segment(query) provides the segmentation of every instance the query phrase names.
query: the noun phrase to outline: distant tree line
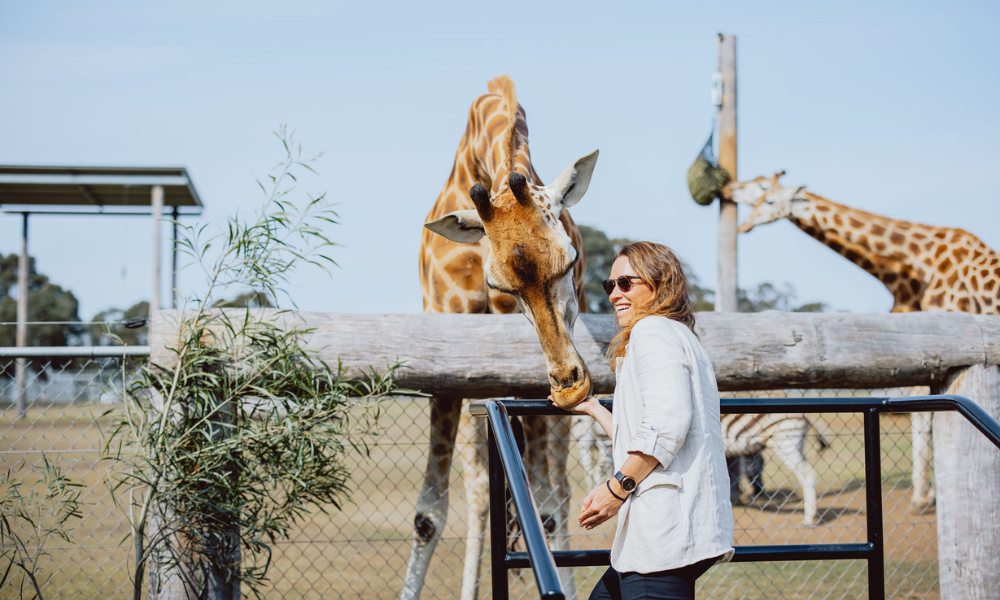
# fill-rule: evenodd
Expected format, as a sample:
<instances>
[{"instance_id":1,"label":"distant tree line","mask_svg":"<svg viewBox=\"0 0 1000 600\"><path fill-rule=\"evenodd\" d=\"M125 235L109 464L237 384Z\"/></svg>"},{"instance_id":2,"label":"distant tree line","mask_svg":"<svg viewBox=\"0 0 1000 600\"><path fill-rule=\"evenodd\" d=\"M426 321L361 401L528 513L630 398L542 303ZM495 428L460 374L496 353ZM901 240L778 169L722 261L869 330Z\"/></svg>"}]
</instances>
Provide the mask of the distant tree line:
<instances>
[{"instance_id":1,"label":"distant tree line","mask_svg":"<svg viewBox=\"0 0 1000 600\"><path fill-rule=\"evenodd\" d=\"M584 287L589 313L611 313L611 305L601 286L601 281L607 278L618 251L633 240L626 238L610 238L602 231L594 227L579 225L586 257L585 282ZM796 312L820 312L830 309L824 302L797 303L795 290L790 283L778 284L764 282L751 289L738 288L738 307L740 312L759 312L769 310ZM714 290L704 287L699 278L686 263L682 261L689 285L689 292L696 311L714 311Z\"/></svg>"}]
</instances>

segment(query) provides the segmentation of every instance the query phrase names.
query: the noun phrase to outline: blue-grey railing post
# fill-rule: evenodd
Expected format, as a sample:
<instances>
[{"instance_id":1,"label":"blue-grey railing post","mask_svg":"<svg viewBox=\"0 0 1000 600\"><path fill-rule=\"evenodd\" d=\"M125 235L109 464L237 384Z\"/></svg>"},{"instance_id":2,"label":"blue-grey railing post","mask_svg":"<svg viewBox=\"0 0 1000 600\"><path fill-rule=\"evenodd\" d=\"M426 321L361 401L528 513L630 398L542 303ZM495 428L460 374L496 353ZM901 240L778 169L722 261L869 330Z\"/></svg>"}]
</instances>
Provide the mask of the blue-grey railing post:
<instances>
[{"instance_id":1,"label":"blue-grey railing post","mask_svg":"<svg viewBox=\"0 0 1000 600\"><path fill-rule=\"evenodd\" d=\"M506 509L503 485L504 478L508 482L511 496L538 589L540 598L548 600L565 600L553 555L548 547L537 506L532 496L525 468L516 443L506 408L499 400L488 400L483 402L482 409L476 406L470 407L473 414L486 416L492 438L487 442L495 451L490 457L495 468L491 468L491 473L499 471L499 486L490 488L490 495L498 499L491 501L491 507L498 507L492 512L491 531L499 532L491 541L491 556L495 562L502 558L502 568L499 572L503 578L502 582L497 581L498 571L493 572L494 590L499 590L493 597L506 599L508 595L506 574L511 565L506 550ZM540 402L545 411L547 402Z\"/></svg>"},{"instance_id":2,"label":"blue-grey railing post","mask_svg":"<svg viewBox=\"0 0 1000 600\"><path fill-rule=\"evenodd\" d=\"M506 556L506 533L505 478L500 458L496 439L491 428L487 424L487 434L490 501L491 569L492 597L496 600L507 600L509 595L507 566L505 560Z\"/></svg>"},{"instance_id":3,"label":"blue-grey railing post","mask_svg":"<svg viewBox=\"0 0 1000 600\"><path fill-rule=\"evenodd\" d=\"M884 561L882 507L882 488L879 413L877 408L870 408L864 412L865 469L866 483L866 513L868 541L872 548L868 560L868 576L869 600L881 600L885 598L884 583Z\"/></svg>"}]
</instances>

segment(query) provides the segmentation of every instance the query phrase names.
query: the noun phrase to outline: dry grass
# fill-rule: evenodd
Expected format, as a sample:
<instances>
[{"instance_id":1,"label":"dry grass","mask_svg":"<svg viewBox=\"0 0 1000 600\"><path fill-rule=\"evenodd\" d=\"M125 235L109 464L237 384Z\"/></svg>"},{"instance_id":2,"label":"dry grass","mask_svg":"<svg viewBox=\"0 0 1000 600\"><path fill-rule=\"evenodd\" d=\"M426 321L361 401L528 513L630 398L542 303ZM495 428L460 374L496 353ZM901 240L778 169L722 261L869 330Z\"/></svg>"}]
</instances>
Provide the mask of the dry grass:
<instances>
[{"instance_id":1,"label":"dry grass","mask_svg":"<svg viewBox=\"0 0 1000 600\"><path fill-rule=\"evenodd\" d=\"M404 400L385 403L382 434L372 441L370 457L354 460L354 480L358 484L352 500L342 511L314 512L275 550L270 585L265 591L266 598L392 598L398 595L410 548L415 500L422 479L427 443L426 400ZM52 598L117 598L126 595L129 553L125 518L116 511L102 482L105 466L99 462L100 433L95 418L105 407L75 406L32 410L27 420L15 421L11 410L0 413L0 430L6 449L0 456L0 468L15 467L20 461L37 462L40 450L61 463L68 476L87 485L83 499L85 518L73 532L73 547L49 547L50 556L40 565L49 578L45 589ZM862 440L859 416L823 415L824 426L833 436L833 447L821 456L810 450L821 481L819 506L825 522L818 528L802 528L797 483L775 460L768 460L764 479L774 498L736 509L737 544L857 542L865 540ZM883 418L883 490L886 531L887 595L894 598L937 598L935 515L909 515L909 456L908 417L887 416ZM735 564L716 567L699 582L703 595L720 598L857 598L867 594L864 562L836 562ZM465 529L465 497L458 460L452 470L450 517L425 586L423 598L454 598L460 586ZM613 528L607 525L588 533L571 526L571 545L575 548L608 548ZM572 506L577 506L585 491L575 451L571 460ZM512 597L534 597L530 573L512 576ZM602 569L577 569L573 577L579 590L589 590ZM489 565L484 555L482 597L489 595ZM17 589L8 584L0 598L17 598Z\"/></svg>"}]
</instances>

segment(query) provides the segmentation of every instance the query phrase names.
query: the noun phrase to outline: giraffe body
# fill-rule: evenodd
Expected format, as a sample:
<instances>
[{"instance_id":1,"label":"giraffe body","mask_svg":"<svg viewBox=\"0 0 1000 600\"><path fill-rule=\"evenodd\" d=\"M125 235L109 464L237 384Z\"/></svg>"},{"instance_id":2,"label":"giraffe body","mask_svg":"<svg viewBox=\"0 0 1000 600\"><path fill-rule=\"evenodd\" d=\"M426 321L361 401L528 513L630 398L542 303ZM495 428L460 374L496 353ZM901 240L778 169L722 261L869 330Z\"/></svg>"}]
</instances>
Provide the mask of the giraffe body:
<instances>
[{"instance_id":1,"label":"giraffe body","mask_svg":"<svg viewBox=\"0 0 1000 600\"><path fill-rule=\"evenodd\" d=\"M467 127L460 140L450 176L428 216L423 233L419 265L425 312L466 313L524 313L534 325L545 357L554 403L568 408L586 398L590 390L590 375L569 336L583 298L583 272L582 239L566 208L576 203L586 191L597 157L597 151L576 161L549 185L544 186L531 164L526 121L510 79L502 76L488 83L489 92L476 99L469 110ZM468 513L462 599L476 599L488 507L488 490L484 424L464 411L462 398L431 398L430 449L424 483L417 500L414 542L400 598L418 598L434 551L446 521L448 510L448 476L457 437L461 448ZM570 420L558 417L524 417L525 464L552 548L568 548L567 526L569 491L566 469ZM574 596L571 574L562 573L568 597Z\"/></svg>"},{"instance_id":2,"label":"giraffe body","mask_svg":"<svg viewBox=\"0 0 1000 600\"><path fill-rule=\"evenodd\" d=\"M893 219L834 202L804 189L784 187L777 182L783 172L768 178L762 177L732 185L727 191L735 202L752 206L750 214L738 229L744 233L759 225L786 218L806 233L840 254L882 282L893 296L892 312L933 311L950 311L980 314L1000 314L1000 255L976 236L962 229L933 226ZM916 413L911 416L913 459L913 495L910 501L916 510L933 505L933 491L928 479L931 443L931 421L928 413Z\"/></svg>"}]
</instances>

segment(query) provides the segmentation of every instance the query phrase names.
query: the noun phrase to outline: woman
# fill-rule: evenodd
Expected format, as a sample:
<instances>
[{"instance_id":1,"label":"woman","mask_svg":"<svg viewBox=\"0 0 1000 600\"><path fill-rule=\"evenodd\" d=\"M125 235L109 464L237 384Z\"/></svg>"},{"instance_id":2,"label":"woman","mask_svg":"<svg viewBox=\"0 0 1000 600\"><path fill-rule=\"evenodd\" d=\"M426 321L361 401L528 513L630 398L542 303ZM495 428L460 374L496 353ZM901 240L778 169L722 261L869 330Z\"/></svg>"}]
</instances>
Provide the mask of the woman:
<instances>
[{"instance_id":1,"label":"woman","mask_svg":"<svg viewBox=\"0 0 1000 600\"><path fill-rule=\"evenodd\" d=\"M618 514L618 520L609 567L589 598L663 598L694 599L695 580L713 564L732 557L733 518L720 424L719 398L713 368L693 329L695 322L681 263L665 245L640 241L623 247L613 264L610 279L604 282L621 329L607 352L616 374L613 415L591 397L574 409L595 419L612 439L615 475L588 493L577 522L589 530Z\"/></svg>"}]
</instances>

